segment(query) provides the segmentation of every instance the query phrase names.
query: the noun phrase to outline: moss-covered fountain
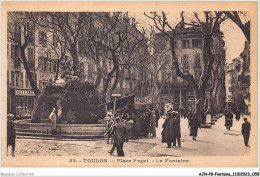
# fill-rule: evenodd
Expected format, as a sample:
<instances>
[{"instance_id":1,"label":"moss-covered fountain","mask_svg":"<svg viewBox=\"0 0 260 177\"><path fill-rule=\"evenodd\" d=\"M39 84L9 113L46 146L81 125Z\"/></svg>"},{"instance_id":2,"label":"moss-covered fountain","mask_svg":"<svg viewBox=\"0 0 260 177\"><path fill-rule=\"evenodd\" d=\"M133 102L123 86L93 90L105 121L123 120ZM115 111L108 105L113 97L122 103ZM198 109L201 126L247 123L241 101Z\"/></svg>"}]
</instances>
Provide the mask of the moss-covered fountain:
<instances>
[{"instance_id":1,"label":"moss-covered fountain","mask_svg":"<svg viewBox=\"0 0 260 177\"><path fill-rule=\"evenodd\" d=\"M99 105L103 103L104 101L102 96L92 84L84 81L80 81L77 77L71 76L69 79L64 77L54 83L47 85L44 90L42 94L38 96L32 114L31 121L26 121L22 120L16 122L16 128L21 132L29 132L33 135L34 134L46 134L50 133L51 125L48 120L49 120L49 116L52 109L56 107L57 123L57 129L58 135L91 136L102 136L106 130L106 124L100 124L99 121L105 117L105 108Z\"/></svg>"}]
</instances>

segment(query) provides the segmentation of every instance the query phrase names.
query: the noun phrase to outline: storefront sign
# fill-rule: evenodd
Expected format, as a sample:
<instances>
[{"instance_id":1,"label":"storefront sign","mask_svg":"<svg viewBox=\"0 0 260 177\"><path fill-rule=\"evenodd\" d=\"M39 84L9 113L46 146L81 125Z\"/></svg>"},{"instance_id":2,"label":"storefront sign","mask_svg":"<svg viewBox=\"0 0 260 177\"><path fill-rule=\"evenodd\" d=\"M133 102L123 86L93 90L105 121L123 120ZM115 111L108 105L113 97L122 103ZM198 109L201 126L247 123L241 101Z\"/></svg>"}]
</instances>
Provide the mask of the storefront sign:
<instances>
[{"instance_id":1,"label":"storefront sign","mask_svg":"<svg viewBox=\"0 0 260 177\"><path fill-rule=\"evenodd\" d=\"M15 95L18 96L35 96L34 92L31 90L15 90Z\"/></svg>"},{"instance_id":2,"label":"storefront sign","mask_svg":"<svg viewBox=\"0 0 260 177\"><path fill-rule=\"evenodd\" d=\"M148 97L142 98L135 97L135 104L142 105L151 104L152 102L152 97Z\"/></svg>"}]
</instances>

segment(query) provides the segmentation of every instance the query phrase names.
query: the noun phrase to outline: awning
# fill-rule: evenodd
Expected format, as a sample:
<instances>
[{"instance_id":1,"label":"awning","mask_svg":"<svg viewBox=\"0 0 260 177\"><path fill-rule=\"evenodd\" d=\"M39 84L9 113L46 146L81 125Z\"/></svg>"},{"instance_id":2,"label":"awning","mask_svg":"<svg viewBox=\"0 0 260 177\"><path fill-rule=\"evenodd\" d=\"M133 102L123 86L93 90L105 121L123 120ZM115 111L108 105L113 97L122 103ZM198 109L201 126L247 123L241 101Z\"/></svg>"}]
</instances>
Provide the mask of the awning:
<instances>
[{"instance_id":1,"label":"awning","mask_svg":"<svg viewBox=\"0 0 260 177\"><path fill-rule=\"evenodd\" d=\"M132 95L128 96L120 98L116 98L116 109L117 109L128 106L134 106L134 99L135 95ZM114 100L112 101L98 105L101 106L107 105L107 108L108 110L112 109L112 110L114 109L114 105L115 101Z\"/></svg>"}]
</instances>

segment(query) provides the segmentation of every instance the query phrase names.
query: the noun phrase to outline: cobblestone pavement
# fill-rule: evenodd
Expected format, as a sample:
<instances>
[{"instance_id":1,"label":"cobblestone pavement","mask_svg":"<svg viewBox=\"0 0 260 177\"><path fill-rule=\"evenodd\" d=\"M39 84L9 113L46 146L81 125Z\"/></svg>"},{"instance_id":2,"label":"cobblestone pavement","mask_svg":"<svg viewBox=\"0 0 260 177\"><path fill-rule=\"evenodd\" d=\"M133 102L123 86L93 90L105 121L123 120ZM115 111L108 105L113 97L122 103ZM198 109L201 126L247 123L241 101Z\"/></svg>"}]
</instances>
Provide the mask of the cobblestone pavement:
<instances>
[{"instance_id":1,"label":"cobblestone pavement","mask_svg":"<svg viewBox=\"0 0 260 177\"><path fill-rule=\"evenodd\" d=\"M250 150L250 147L245 147L243 143L243 138L241 134L241 125L244 121L242 119L238 122L234 120L232 129L227 131L224 125L224 118L218 119L218 122L209 129L204 128L199 130L197 140L193 141L189 134L188 123L187 119L181 118L181 135L182 133L181 143L182 147L166 148L166 144L161 143L161 135L163 119L159 119L159 128L157 128L157 138L152 138L130 139L128 143L125 143L124 147L125 155L129 157L140 156L147 156L151 157L168 156L180 157L187 156L241 156L249 154ZM16 140L16 156L107 156L112 144L107 144L105 139L80 140L62 139L39 137L25 137L19 136ZM113 155L116 156L116 150Z\"/></svg>"}]
</instances>

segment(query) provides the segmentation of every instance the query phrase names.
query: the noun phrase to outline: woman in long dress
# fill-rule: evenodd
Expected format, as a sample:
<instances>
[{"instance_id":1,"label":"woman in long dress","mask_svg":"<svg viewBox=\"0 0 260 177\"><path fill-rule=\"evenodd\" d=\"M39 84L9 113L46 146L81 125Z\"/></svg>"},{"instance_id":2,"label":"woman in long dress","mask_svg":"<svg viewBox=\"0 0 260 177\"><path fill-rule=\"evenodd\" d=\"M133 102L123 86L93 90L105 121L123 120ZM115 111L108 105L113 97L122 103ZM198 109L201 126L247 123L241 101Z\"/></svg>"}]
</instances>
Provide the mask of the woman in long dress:
<instances>
[{"instance_id":1,"label":"woman in long dress","mask_svg":"<svg viewBox=\"0 0 260 177\"><path fill-rule=\"evenodd\" d=\"M51 113L50 114L49 118L51 122L51 130L52 134L56 134L57 125L56 122L57 118L56 114L56 110L57 109L53 108Z\"/></svg>"}]
</instances>

